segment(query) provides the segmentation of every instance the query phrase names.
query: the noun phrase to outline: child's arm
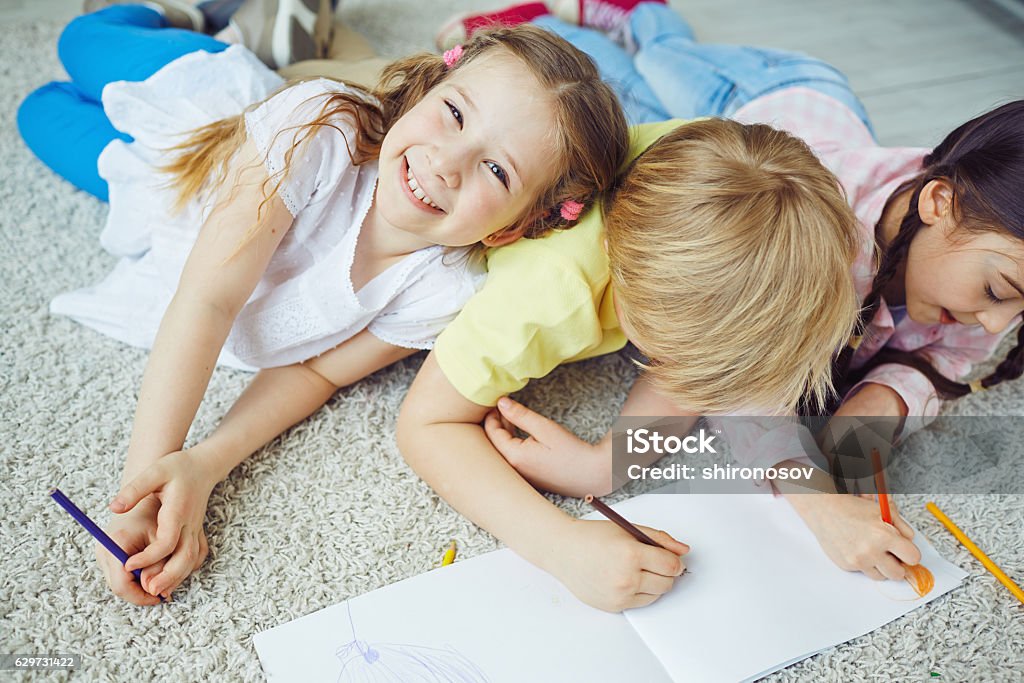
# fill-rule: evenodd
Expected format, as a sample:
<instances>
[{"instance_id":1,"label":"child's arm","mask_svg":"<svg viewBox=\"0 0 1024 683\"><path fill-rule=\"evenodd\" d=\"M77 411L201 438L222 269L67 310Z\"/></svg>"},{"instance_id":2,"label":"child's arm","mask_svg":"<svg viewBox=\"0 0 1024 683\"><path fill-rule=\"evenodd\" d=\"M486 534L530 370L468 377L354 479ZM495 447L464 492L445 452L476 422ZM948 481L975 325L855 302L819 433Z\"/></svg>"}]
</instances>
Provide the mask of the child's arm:
<instances>
[{"instance_id":1,"label":"child's arm","mask_svg":"<svg viewBox=\"0 0 1024 683\"><path fill-rule=\"evenodd\" d=\"M159 515L154 541L129 559L125 569L145 568L142 586L153 595L170 593L205 560L206 546L202 530L209 496L215 484L224 479L236 465L281 433L315 412L340 388L348 385L415 352L383 342L365 330L332 350L303 363L264 370L257 375L210 436L191 448L164 456L122 487L110 507L116 512L127 512L151 494L158 494Z\"/></svg>"},{"instance_id":2,"label":"child's arm","mask_svg":"<svg viewBox=\"0 0 1024 683\"><path fill-rule=\"evenodd\" d=\"M931 381L917 369L895 362L887 362L872 368L851 393L863 388L870 389L872 393L860 398L881 397L883 391L894 396L902 405L902 416L907 418L901 428L901 435L907 435L923 427L937 415L941 402ZM991 358L1006 335L1014 331L1015 327L1010 325L1000 333L990 334L981 326L948 325L942 327L942 337L915 352L927 359L939 373L951 379L962 382L971 373L974 366ZM891 407L880 406L884 412L847 413L865 415L896 415ZM888 399L876 398L873 403Z\"/></svg>"},{"instance_id":3,"label":"child's arm","mask_svg":"<svg viewBox=\"0 0 1024 683\"><path fill-rule=\"evenodd\" d=\"M840 567L849 571L861 571L873 578L902 578L904 571L895 558L909 564L920 562L920 553L911 540L913 531L893 508L894 527L883 523L874 499L836 493L830 478L823 474L814 489L835 495L815 495L798 486L785 487L783 494L816 535L825 552ZM500 416L492 412L486 422L488 437L507 460L532 483L546 489L567 495L582 496L600 486L611 489L611 433L595 445L586 443L556 423L515 402L499 403ZM895 391L883 385L867 384L838 410L836 415L905 415L907 409ZM635 384L622 411L623 415L652 416L687 415L658 393L641 377ZM513 434L513 425L530 434L529 439L518 439ZM777 465L805 466L805 463L785 461Z\"/></svg>"},{"instance_id":4,"label":"child's arm","mask_svg":"<svg viewBox=\"0 0 1024 683\"><path fill-rule=\"evenodd\" d=\"M488 414L485 424L486 433L493 445L509 463L532 484L548 491L575 497L583 497L588 494L605 495L613 490L612 471L612 430L595 444L587 443L557 423L510 399L504 398L499 401L497 409ZM655 390L643 374L635 382L621 410L621 417L644 416L658 417L671 416L692 417L695 423L697 417L694 413L682 410ZM516 427L530 435L525 439L516 438L514 431ZM649 464L661 456L652 452L651 462L638 464Z\"/></svg>"},{"instance_id":5,"label":"child's arm","mask_svg":"<svg viewBox=\"0 0 1024 683\"><path fill-rule=\"evenodd\" d=\"M122 483L126 483L161 456L180 450L206 389L218 356L235 318L255 288L276 248L290 227L292 219L280 198L275 196L265 203L257 226L257 209L263 201L263 188L268 176L253 144L247 141L236 155L216 204L202 229L186 263L175 294L161 322L143 377Z\"/></svg>"},{"instance_id":6,"label":"child's arm","mask_svg":"<svg viewBox=\"0 0 1024 683\"><path fill-rule=\"evenodd\" d=\"M660 531L643 529L669 550L642 545L611 522L575 520L555 507L519 476L494 448L479 424L490 409L465 399L444 376L433 354L429 355L406 397L399 419L397 434L399 447L410 466L454 508L490 532L530 562L552 573L583 601L600 608L615 611L648 604L670 589L684 568L679 556L688 552L688 547Z\"/></svg>"},{"instance_id":7,"label":"child's arm","mask_svg":"<svg viewBox=\"0 0 1024 683\"><path fill-rule=\"evenodd\" d=\"M815 535L823 550L836 565L847 571L859 571L876 580L904 578L905 572L900 562L910 565L919 564L922 555L912 540L914 532L898 513L890 497L893 526L881 520L878 502L871 496L833 493L827 494L784 492L783 494ZM802 464L794 461L784 461L781 466Z\"/></svg>"},{"instance_id":8,"label":"child's arm","mask_svg":"<svg viewBox=\"0 0 1024 683\"><path fill-rule=\"evenodd\" d=\"M244 459L287 429L313 414L340 388L348 386L414 353L416 349L395 346L379 339L367 330L363 331L326 353L298 364L261 371L229 411L215 431L202 444L209 457L209 466L216 481L221 481Z\"/></svg>"},{"instance_id":9,"label":"child's arm","mask_svg":"<svg viewBox=\"0 0 1024 683\"><path fill-rule=\"evenodd\" d=\"M833 495L810 494L798 486L788 486L777 480L775 484L812 531L828 556L841 568L848 571L860 571L874 579L903 579L905 571L897 560L909 565L920 563L920 552L912 542L914 531L898 513L891 499L893 526L881 521L877 501L872 497L837 493L829 477L823 474L814 488ZM906 417L907 407L898 393L888 386L868 382L846 398L833 417L850 417L879 416Z\"/></svg>"},{"instance_id":10,"label":"child's arm","mask_svg":"<svg viewBox=\"0 0 1024 683\"><path fill-rule=\"evenodd\" d=\"M293 219L277 195L264 203L263 189L267 176L262 160L251 141L247 140L229 164L222 189L214 197L215 203L189 255L174 296L162 320L143 377L121 484L131 481L161 457L180 451L202 398L221 349L236 316L253 291L279 243L290 227ZM154 542L161 505L147 504L114 521L107 527L113 537L122 536L135 549ZM111 588L117 595L137 604L153 604L137 585L127 583L130 576L110 553L97 552L97 558ZM152 566L143 571L144 580L160 568ZM263 206L257 226L257 207Z\"/></svg>"}]
</instances>

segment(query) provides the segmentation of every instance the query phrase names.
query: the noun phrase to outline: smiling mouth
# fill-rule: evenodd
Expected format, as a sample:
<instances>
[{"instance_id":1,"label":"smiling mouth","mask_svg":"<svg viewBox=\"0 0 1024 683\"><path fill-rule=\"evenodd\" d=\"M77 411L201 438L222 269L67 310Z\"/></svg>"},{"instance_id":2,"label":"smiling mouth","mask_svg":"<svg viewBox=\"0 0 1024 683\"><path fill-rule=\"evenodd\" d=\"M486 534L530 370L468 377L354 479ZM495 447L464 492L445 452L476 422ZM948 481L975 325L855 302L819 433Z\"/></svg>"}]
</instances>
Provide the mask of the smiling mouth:
<instances>
[{"instance_id":1,"label":"smiling mouth","mask_svg":"<svg viewBox=\"0 0 1024 683\"><path fill-rule=\"evenodd\" d=\"M404 165L406 170L405 177L407 186L413 197L421 203L430 208L443 213L443 211L426 193L420 186L412 171L407 159L404 159Z\"/></svg>"},{"instance_id":2,"label":"smiling mouth","mask_svg":"<svg viewBox=\"0 0 1024 683\"><path fill-rule=\"evenodd\" d=\"M940 317L940 323L945 324L952 324L958 322L956 318L952 316L948 310L942 307Z\"/></svg>"}]
</instances>

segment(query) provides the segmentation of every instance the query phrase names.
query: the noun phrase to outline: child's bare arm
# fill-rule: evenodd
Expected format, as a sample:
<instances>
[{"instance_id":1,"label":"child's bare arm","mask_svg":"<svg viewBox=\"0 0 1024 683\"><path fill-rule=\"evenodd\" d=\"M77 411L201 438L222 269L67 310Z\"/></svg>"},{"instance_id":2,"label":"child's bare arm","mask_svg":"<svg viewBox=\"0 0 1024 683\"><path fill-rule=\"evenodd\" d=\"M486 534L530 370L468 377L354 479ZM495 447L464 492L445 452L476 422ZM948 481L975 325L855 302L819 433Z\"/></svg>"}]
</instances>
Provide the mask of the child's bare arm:
<instances>
[{"instance_id":1,"label":"child's bare arm","mask_svg":"<svg viewBox=\"0 0 1024 683\"><path fill-rule=\"evenodd\" d=\"M412 354L416 350L390 345L365 330L331 350L303 363L261 371L237 401L211 436L202 443L217 481L223 480L237 464L284 431L309 416L322 406L336 391Z\"/></svg>"},{"instance_id":2,"label":"child's bare arm","mask_svg":"<svg viewBox=\"0 0 1024 683\"><path fill-rule=\"evenodd\" d=\"M508 398L499 401L497 410L488 414L485 427L488 436L495 447L514 468L531 483L545 490L575 497L582 497L588 494L605 495L613 490L612 465L612 430L595 444L587 443L557 423ZM698 415L678 407L661 395L642 374L635 382L621 410L622 417L661 417L670 416L691 417L695 423ZM515 436L516 427L530 435L525 440ZM651 462L661 456L652 452Z\"/></svg>"},{"instance_id":3,"label":"child's bare arm","mask_svg":"<svg viewBox=\"0 0 1024 683\"><path fill-rule=\"evenodd\" d=\"M899 562L914 564L920 561L920 553L912 541L914 531L898 513L891 499L893 525L888 525L881 520L877 502L871 497L837 493L830 476L817 470L809 488L779 481L774 483L814 533L824 551L839 567L848 571L861 571L875 580L903 578L905 572ZM887 386L869 382L846 399L836 412L833 418L882 416L905 417L908 409L899 394ZM802 463L787 461L779 464L797 466ZM825 493L809 493L808 489ZM893 428L899 423L893 420ZM887 436L894 439L895 433Z\"/></svg>"},{"instance_id":4,"label":"child's bare arm","mask_svg":"<svg viewBox=\"0 0 1024 683\"><path fill-rule=\"evenodd\" d=\"M668 550L644 546L610 522L574 520L547 501L520 476L493 447L479 424L489 409L468 401L447 381L432 353L423 365L403 405L398 426L398 445L409 464L454 508L490 532L530 562L552 573L583 601L603 609L616 611L649 603L669 590L684 566L679 558L689 548L661 531L648 530Z\"/></svg>"},{"instance_id":5,"label":"child's bare arm","mask_svg":"<svg viewBox=\"0 0 1024 683\"><path fill-rule=\"evenodd\" d=\"M246 142L235 157L216 205L202 229L183 270L176 293L161 322L143 378L122 483L129 481L154 460L166 454L180 450L204 394L220 351L236 316L256 286L277 246L290 227L292 218L277 195L263 204L261 217L257 225L257 209L263 201L263 185L268 176L252 142Z\"/></svg>"},{"instance_id":6,"label":"child's bare arm","mask_svg":"<svg viewBox=\"0 0 1024 683\"><path fill-rule=\"evenodd\" d=\"M122 487L111 507L116 512L126 512L153 493L159 498L159 515L154 541L134 554L126 565L127 569L144 568L143 585L151 594L168 594L205 560L206 544L202 529L209 496L214 486L240 462L279 434L319 409L337 390L413 353L414 349L397 347L380 340L365 330L334 349L304 363L265 370L259 373L210 437L191 448L169 454L159 459Z\"/></svg>"},{"instance_id":7,"label":"child's bare arm","mask_svg":"<svg viewBox=\"0 0 1024 683\"><path fill-rule=\"evenodd\" d=\"M162 457L179 452L203 396L223 344L237 314L254 289L279 242L290 227L292 218L277 196L263 204L261 219L257 224L257 209L263 201L263 183L268 178L255 147L247 141L236 155L227 174L223 190L217 193L215 206L202 229L183 270L178 289L161 322L143 378L121 484L127 484ZM111 523L110 531L131 535L132 546L139 549L155 540L161 505L147 505ZM108 582L118 595L137 604L152 604L133 586L127 586L128 575L111 554L98 551L97 558ZM151 565L143 574L144 580L160 569ZM197 532L196 545L204 545L201 528Z\"/></svg>"}]
</instances>

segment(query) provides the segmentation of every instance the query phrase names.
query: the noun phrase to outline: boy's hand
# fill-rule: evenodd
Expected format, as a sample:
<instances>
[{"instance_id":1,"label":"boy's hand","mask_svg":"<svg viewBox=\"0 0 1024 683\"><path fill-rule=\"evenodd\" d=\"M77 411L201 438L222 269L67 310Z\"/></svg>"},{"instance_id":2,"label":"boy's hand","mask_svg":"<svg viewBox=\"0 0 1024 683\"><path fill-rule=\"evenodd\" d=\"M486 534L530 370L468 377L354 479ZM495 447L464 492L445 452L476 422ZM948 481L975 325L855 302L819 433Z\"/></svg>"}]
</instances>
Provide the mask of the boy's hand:
<instances>
[{"instance_id":1,"label":"boy's hand","mask_svg":"<svg viewBox=\"0 0 1024 683\"><path fill-rule=\"evenodd\" d=\"M114 517L105 530L110 537L127 552L131 554L140 551L155 538L160 502L153 496L149 496L137 504L130 512ZM138 605L149 606L160 604L159 598L146 592L135 578L110 551L100 544L95 543L95 553L98 564L109 586L114 594L128 602ZM163 561L142 569L142 579L144 583L162 569Z\"/></svg>"},{"instance_id":2,"label":"boy's hand","mask_svg":"<svg viewBox=\"0 0 1024 683\"><path fill-rule=\"evenodd\" d=\"M156 516L156 528L144 549L132 555L124 566L129 572L137 568L144 568L142 586L151 595L169 594L191 573L201 565L208 553L208 546L203 528L208 500L217 479L204 469L204 460L191 449L171 453L159 459L122 488L110 505L111 511L121 514L131 511L140 501L154 498L159 506Z\"/></svg>"},{"instance_id":3,"label":"boy's hand","mask_svg":"<svg viewBox=\"0 0 1024 683\"><path fill-rule=\"evenodd\" d=\"M551 492L574 497L583 497L588 494L602 496L612 491L612 460L610 443L595 445L587 443L557 423L504 396L499 400L497 409L490 411L484 420L484 429L490 441L512 467L534 486ZM516 427L530 435L524 439L516 436Z\"/></svg>"},{"instance_id":4,"label":"boy's hand","mask_svg":"<svg viewBox=\"0 0 1024 683\"><path fill-rule=\"evenodd\" d=\"M880 517L878 502L871 496L858 496L847 494L797 494L787 497L807 523L828 556L841 568L848 571L860 571L875 580L901 580L906 576L902 564L917 565L921 559L920 551L911 540L914 534L913 530L899 515L890 497L894 525L886 524Z\"/></svg>"},{"instance_id":5,"label":"boy's hand","mask_svg":"<svg viewBox=\"0 0 1024 683\"><path fill-rule=\"evenodd\" d=\"M637 527L665 548L659 548L641 543L610 521L574 520L572 531L549 569L561 581L582 601L603 610L613 612L648 605L670 590L685 568L680 556L689 552L689 546L676 540L663 531L642 527Z\"/></svg>"}]
</instances>

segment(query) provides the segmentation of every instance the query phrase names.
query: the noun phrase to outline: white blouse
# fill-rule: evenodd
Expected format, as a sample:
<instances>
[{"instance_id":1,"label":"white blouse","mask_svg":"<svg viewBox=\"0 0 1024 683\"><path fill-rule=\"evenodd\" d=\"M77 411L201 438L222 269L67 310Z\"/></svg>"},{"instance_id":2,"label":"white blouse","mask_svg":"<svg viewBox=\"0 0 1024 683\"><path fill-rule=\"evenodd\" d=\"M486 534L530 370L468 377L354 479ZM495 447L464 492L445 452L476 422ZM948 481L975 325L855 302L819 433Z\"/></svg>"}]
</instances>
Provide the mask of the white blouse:
<instances>
[{"instance_id":1,"label":"white blouse","mask_svg":"<svg viewBox=\"0 0 1024 683\"><path fill-rule=\"evenodd\" d=\"M114 126L134 138L134 142L112 141L99 156L99 170L110 188L110 212L100 240L104 248L121 259L101 283L57 296L50 309L128 344L150 348L187 258L211 207L197 198L178 213L171 212L174 190L156 166L167 161L167 149L186 138L190 130L244 111L254 103L264 101L244 114L247 132L262 156L273 186L284 167L284 155L301 132L292 128L317 118L326 96L338 91L365 94L324 78L293 85L265 99L284 83L243 47L233 46L220 53L195 52L174 61L143 82L112 82L103 91L103 106ZM246 369L287 365L321 354L365 329L388 344L426 350L482 282L485 273L462 253L435 246L413 252L355 292L350 275L360 228L372 202L377 178L377 162L352 165L344 138L356 139L348 119L337 117L331 122L345 133L324 126L297 148L278 193L295 220L233 325L218 363Z\"/></svg>"}]
</instances>

